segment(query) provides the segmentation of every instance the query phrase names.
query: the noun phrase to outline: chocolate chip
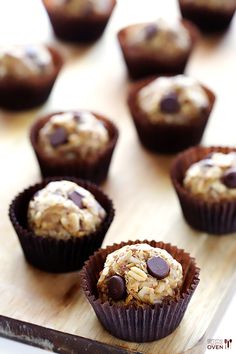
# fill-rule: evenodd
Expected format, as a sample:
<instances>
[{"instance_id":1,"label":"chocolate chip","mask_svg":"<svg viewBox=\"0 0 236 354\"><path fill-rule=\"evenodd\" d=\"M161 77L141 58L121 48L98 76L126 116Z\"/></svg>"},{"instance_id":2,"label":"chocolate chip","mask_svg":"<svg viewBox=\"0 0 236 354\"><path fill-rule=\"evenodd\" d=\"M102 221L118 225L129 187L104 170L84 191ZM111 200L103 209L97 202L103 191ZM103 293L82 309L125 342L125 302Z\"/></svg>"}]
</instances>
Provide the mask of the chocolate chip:
<instances>
[{"instance_id":1,"label":"chocolate chip","mask_svg":"<svg viewBox=\"0 0 236 354\"><path fill-rule=\"evenodd\" d=\"M74 113L74 116L73 117L75 121L79 123L80 121L81 123L81 114L78 112Z\"/></svg>"},{"instance_id":2,"label":"chocolate chip","mask_svg":"<svg viewBox=\"0 0 236 354\"><path fill-rule=\"evenodd\" d=\"M149 24L149 25L145 27L145 38L146 40L150 40L154 38L157 35L158 31L158 27L154 24Z\"/></svg>"},{"instance_id":3,"label":"chocolate chip","mask_svg":"<svg viewBox=\"0 0 236 354\"><path fill-rule=\"evenodd\" d=\"M168 276L169 272L170 272L170 268L168 264L163 258L159 257L151 257L147 262L147 267L148 273L154 277L159 280L163 279Z\"/></svg>"},{"instance_id":4,"label":"chocolate chip","mask_svg":"<svg viewBox=\"0 0 236 354\"><path fill-rule=\"evenodd\" d=\"M68 198L74 202L74 204L75 204L81 209L83 208L83 204L82 201L84 197L78 192L76 191L72 191L74 192L69 193Z\"/></svg>"},{"instance_id":5,"label":"chocolate chip","mask_svg":"<svg viewBox=\"0 0 236 354\"><path fill-rule=\"evenodd\" d=\"M38 57L37 52L34 47L28 46L27 48L26 46L25 52L26 56L32 59L34 59Z\"/></svg>"},{"instance_id":6,"label":"chocolate chip","mask_svg":"<svg viewBox=\"0 0 236 354\"><path fill-rule=\"evenodd\" d=\"M208 154L203 158L206 159L211 159L214 154L214 152L212 152Z\"/></svg>"},{"instance_id":7,"label":"chocolate chip","mask_svg":"<svg viewBox=\"0 0 236 354\"><path fill-rule=\"evenodd\" d=\"M174 93L170 93L164 96L160 102L160 108L163 113L168 113L172 114L174 113L178 113L180 109L180 105L178 101L178 97L177 97L176 93L172 92Z\"/></svg>"},{"instance_id":8,"label":"chocolate chip","mask_svg":"<svg viewBox=\"0 0 236 354\"><path fill-rule=\"evenodd\" d=\"M229 188L236 188L236 168L234 167L231 168L225 171L224 175L222 176L222 180L223 184Z\"/></svg>"},{"instance_id":9,"label":"chocolate chip","mask_svg":"<svg viewBox=\"0 0 236 354\"><path fill-rule=\"evenodd\" d=\"M113 275L115 276L110 277L107 282L108 292L109 297L113 299L114 301L118 301L124 299L126 296L126 287L124 278L118 275Z\"/></svg>"},{"instance_id":10,"label":"chocolate chip","mask_svg":"<svg viewBox=\"0 0 236 354\"><path fill-rule=\"evenodd\" d=\"M201 165L204 167L213 167L214 165L213 161L209 158L207 159L205 159L201 161Z\"/></svg>"},{"instance_id":11,"label":"chocolate chip","mask_svg":"<svg viewBox=\"0 0 236 354\"><path fill-rule=\"evenodd\" d=\"M68 142L68 135L66 129L62 127L57 127L54 132L50 135L49 140L50 138L50 142L53 147L56 147L60 145L64 144Z\"/></svg>"}]
</instances>

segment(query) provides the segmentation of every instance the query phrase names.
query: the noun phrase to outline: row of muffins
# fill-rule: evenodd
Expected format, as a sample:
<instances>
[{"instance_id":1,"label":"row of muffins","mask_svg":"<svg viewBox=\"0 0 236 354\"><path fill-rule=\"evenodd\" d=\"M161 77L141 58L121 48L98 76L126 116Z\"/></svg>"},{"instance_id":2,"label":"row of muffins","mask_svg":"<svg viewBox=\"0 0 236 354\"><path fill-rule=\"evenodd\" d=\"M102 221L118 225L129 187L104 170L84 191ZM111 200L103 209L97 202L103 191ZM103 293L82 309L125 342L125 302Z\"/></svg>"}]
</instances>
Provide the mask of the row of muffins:
<instances>
[{"instance_id":1,"label":"row of muffins","mask_svg":"<svg viewBox=\"0 0 236 354\"><path fill-rule=\"evenodd\" d=\"M155 22L131 25L119 31L118 36L119 41L128 70L130 77L137 79L151 75L178 74L183 72L199 35L198 31L194 25L186 20L178 21L168 21L160 19ZM26 46L10 46L1 49L0 56L0 106L4 108L16 110L32 108L45 102L51 91L63 63L63 60L60 54L55 48L36 45ZM89 5L89 1L81 1L75 0L66 2L60 1L48 1L49 9L53 8L57 16L62 15L66 16L68 6L68 11L72 17L76 18L75 13L81 11L84 15L79 16L80 20L85 16L85 23L93 19L93 15L104 17L99 14L102 9L109 7L110 0L107 0L107 4L100 4L100 1ZM86 30L73 31L73 33L85 35L91 31L87 28ZM86 6L92 6L92 12L85 11ZM224 5L223 8L228 8L233 6L232 2L230 5ZM66 25L65 29L71 31ZM114 2L111 7L114 8Z\"/></svg>"},{"instance_id":2,"label":"row of muffins","mask_svg":"<svg viewBox=\"0 0 236 354\"><path fill-rule=\"evenodd\" d=\"M32 265L47 272L65 272L79 270L86 261L81 274L82 284L86 296L96 312L98 318L106 329L115 336L125 340L141 342L159 339L166 336L175 330L182 319L189 302L199 282L199 270L193 258L183 250L162 242L144 240L117 244L99 250L87 261L88 257L100 246L114 216L114 211L112 202L96 185L73 178L63 177L47 179L25 190L14 199L10 207L9 213L11 221L19 238L26 260ZM137 321L137 327L132 324Z\"/></svg>"},{"instance_id":3,"label":"row of muffins","mask_svg":"<svg viewBox=\"0 0 236 354\"><path fill-rule=\"evenodd\" d=\"M115 335L126 340L145 341L153 340L167 335L173 331L181 320L189 300L198 282L198 271L192 260L182 251L164 244L152 243L153 249L149 249L146 241L143 246L137 245L130 248L124 245L125 249L119 249L118 253L111 253L122 245L114 246L95 255L86 265L82 275L84 288L87 296L104 326ZM33 225L34 216L38 213L37 204L42 205L41 201L45 199L45 191L37 195L29 203L28 225ZM81 199L89 199L85 192L78 188L74 196L74 190L67 193L68 199L76 205L86 206L86 201L81 202ZM175 265L178 271L178 276L173 289L169 279ZM118 300L122 303L117 303L116 293L122 287L124 296ZM106 210L101 206L100 212L103 223ZM55 194L60 195L60 188L51 185L48 189L55 188ZM155 296L163 294L164 300L155 301ZM168 255L162 250L166 248L178 262ZM165 272L160 279L160 271L164 266ZM139 331L134 325L136 320L140 326ZM24 246L30 248L30 239ZM104 265L105 259L108 254L110 255ZM145 283L147 278L152 285ZM32 248L29 253L33 259ZM132 262L128 257L124 260L126 255L132 258ZM19 202L18 209L23 206ZM116 260L119 264L114 268ZM139 297L137 302L131 301ZM98 280L98 290L95 289ZM154 300L150 301L152 293ZM129 305L136 304L137 308ZM155 270L158 263L158 272ZM120 256L124 251L124 257ZM118 279L113 277L119 275ZM125 280L125 291L124 288L124 278ZM55 135L53 145L55 145ZM97 274L101 270L101 275ZM113 286L108 285L113 282ZM119 319L114 322L114 318ZM128 296L131 292L132 297Z\"/></svg>"},{"instance_id":4,"label":"row of muffins","mask_svg":"<svg viewBox=\"0 0 236 354\"><path fill-rule=\"evenodd\" d=\"M199 271L193 259L183 251L172 246L154 241L135 241L133 247L126 247L134 243L115 245L100 250L86 262L82 272L83 288L98 317L106 329L119 338L135 341L147 341L161 338L172 332L178 325L199 281ZM84 254L92 244L97 248L94 242L101 242L112 220L114 211L108 198L96 187L77 180L57 179L45 181L24 191L13 202L10 208L10 216L21 243L27 260L33 265L45 270L56 271L74 270L81 266L83 256L87 258L91 251ZM200 216L207 226L220 227L220 233L226 227L235 227L235 169L236 153L234 149L192 148L179 156L173 165L172 178L179 183L180 195L183 193L186 212L196 221ZM202 180L208 187L208 194L212 199L208 199L201 188ZM142 319L147 316L149 322L155 316L156 322L154 327ZM222 184L224 188L223 198L217 199L217 194L222 197ZM138 329L132 325L134 320L138 322ZM198 196L199 184L203 199ZM119 322L113 321L119 315ZM214 189L210 188L209 184L213 185ZM198 202L197 209L193 210ZM168 253L163 252L164 248ZM152 247L148 247L148 242ZM181 317L176 311L181 313Z\"/></svg>"}]
</instances>

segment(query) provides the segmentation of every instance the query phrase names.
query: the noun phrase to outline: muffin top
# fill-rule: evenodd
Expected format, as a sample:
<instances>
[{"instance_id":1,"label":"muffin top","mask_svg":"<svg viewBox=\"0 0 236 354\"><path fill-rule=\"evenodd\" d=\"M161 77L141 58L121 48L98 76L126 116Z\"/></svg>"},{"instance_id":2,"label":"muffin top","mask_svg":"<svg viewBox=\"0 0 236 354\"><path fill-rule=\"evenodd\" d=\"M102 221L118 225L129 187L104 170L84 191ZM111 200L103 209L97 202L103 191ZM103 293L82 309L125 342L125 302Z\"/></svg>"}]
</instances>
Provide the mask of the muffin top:
<instances>
[{"instance_id":1,"label":"muffin top","mask_svg":"<svg viewBox=\"0 0 236 354\"><path fill-rule=\"evenodd\" d=\"M203 159L191 165L186 172L183 182L184 187L192 194L207 201L218 201L228 199L232 199L236 198L236 152L224 153L218 152L214 152L207 156Z\"/></svg>"},{"instance_id":2,"label":"muffin top","mask_svg":"<svg viewBox=\"0 0 236 354\"><path fill-rule=\"evenodd\" d=\"M189 51L192 44L191 36L190 36L189 32L180 21L176 22L167 22L162 19L155 21L157 22L138 24L129 26L126 30L126 43L130 46L134 48L138 48L146 52L153 53L157 53L159 57L163 57L165 59L171 59Z\"/></svg>"},{"instance_id":3,"label":"muffin top","mask_svg":"<svg viewBox=\"0 0 236 354\"><path fill-rule=\"evenodd\" d=\"M137 97L137 103L139 107L146 115L149 120L153 123L162 122L168 124L185 124L201 117L208 108L210 102L207 94L200 84L194 79L181 75L171 77L161 77L156 79L139 90Z\"/></svg>"},{"instance_id":4,"label":"muffin top","mask_svg":"<svg viewBox=\"0 0 236 354\"><path fill-rule=\"evenodd\" d=\"M45 46L41 45L30 45L26 46L20 45L16 45L14 46L8 46L0 48L0 78L11 77L17 79L25 79L35 77L42 77L40 76L51 74L54 68L53 58L49 50Z\"/></svg>"},{"instance_id":5,"label":"muffin top","mask_svg":"<svg viewBox=\"0 0 236 354\"><path fill-rule=\"evenodd\" d=\"M166 250L152 247L142 242L141 244L129 245L123 247L115 251L108 255L99 279L97 285L100 297L102 301L119 302L124 302L128 304L132 303L141 305L146 304L152 305L156 303L160 303L167 298L175 298L179 296L180 290L183 280L183 273L181 264L176 261Z\"/></svg>"},{"instance_id":6,"label":"muffin top","mask_svg":"<svg viewBox=\"0 0 236 354\"><path fill-rule=\"evenodd\" d=\"M231 9L232 7L236 7L236 0L196 0L183 0L184 3L190 4L195 6L204 7L206 8L220 10Z\"/></svg>"},{"instance_id":7,"label":"muffin top","mask_svg":"<svg viewBox=\"0 0 236 354\"><path fill-rule=\"evenodd\" d=\"M92 233L96 231L106 217L106 212L89 191L70 181L63 180L59 181L51 182L44 188L40 190L34 195L29 204L28 211L28 224L30 228L36 235L45 237L50 236L59 239L67 239L71 237L81 237Z\"/></svg>"},{"instance_id":8,"label":"muffin top","mask_svg":"<svg viewBox=\"0 0 236 354\"><path fill-rule=\"evenodd\" d=\"M102 14L107 13L107 12L110 8L112 4L112 0L47 0L47 1L51 7L52 6L59 11L62 11L68 14L74 16L72 15L78 16L76 15L87 16L93 14Z\"/></svg>"},{"instance_id":9,"label":"muffin top","mask_svg":"<svg viewBox=\"0 0 236 354\"><path fill-rule=\"evenodd\" d=\"M39 132L38 141L39 146L49 157L62 157L68 159L68 160L77 158L89 160L94 158L106 148L109 141L109 133L104 123L93 114L84 110L83 112L69 112L59 113L51 116L47 123L43 126Z\"/></svg>"}]
</instances>

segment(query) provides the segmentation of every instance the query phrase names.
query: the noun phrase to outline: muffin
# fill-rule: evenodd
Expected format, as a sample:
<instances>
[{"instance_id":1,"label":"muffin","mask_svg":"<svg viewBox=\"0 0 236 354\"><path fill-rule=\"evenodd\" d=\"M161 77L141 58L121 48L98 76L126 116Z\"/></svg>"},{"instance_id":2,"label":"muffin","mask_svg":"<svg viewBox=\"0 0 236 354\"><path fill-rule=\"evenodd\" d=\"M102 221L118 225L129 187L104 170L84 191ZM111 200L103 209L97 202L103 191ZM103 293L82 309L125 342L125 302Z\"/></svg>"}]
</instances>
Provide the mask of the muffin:
<instances>
[{"instance_id":1,"label":"muffin","mask_svg":"<svg viewBox=\"0 0 236 354\"><path fill-rule=\"evenodd\" d=\"M47 12L54 31L57 37L65 41L78 42L94 41L101 36L111 15L116 2L115 0L43 0L44 5Z\"/></svg>"},{"instance_id":2,"label":"muffin","mask_svg":"<svg viewBox=\"0 0 236 354\"><path fill-rule=\"evenodd\" d=\"M103 116L87 111L69 111L67 112L61 112L53 113L41 118L33 124L30 134L30 139L40 166L43 177L55 176L73 176L99 183L103 182L107 176L112 156L118 137L118 131L114 124Z\"/></svg>"},{"instance_id":3,"label":"muffin","mask_svg":"<svg viewBox=\"0 0 236 354\"><path fill-rule=\"evenodd\" d=\"M199 270L196 266L195 260L182 250L164 242L146 241L128 241L127 243L115 244L99 250L85 263L81 273L83 289L98 318L104 327L113 335L124 340L139 342L151 341L165 337L174 331L182 320L184 313L199 281Z\"/></svg>"},{"instance_id":4,"label":"muffin","mask_svg":"<svg viewBox=\"0 0 236 354\"><path fill-rule=\"evenodd\" d=\"M179 0L180 9L183 17L191 21L197 25L201 30L209 32L222 31L226 29L230 24L235 12L236 6L236 1L234 0L198 0Z\"/></svg>"},{"instance_id":5,"label":"muffin","mask_svg":"<svg viewBox=\"0 0 236 354\"><path fill-rule=\"evenodd\" d=\"M84 262L101 244L114 216L114 209L111 201L99 188L92 184L81 180L71 178L61 179L47 179L40 183L26 189L15 198L11 204L9 211L10 219L17 234L27 261L34 266L45 271L52 272L65 272L74 271L80 269Z\"/></svg>"},{"instance_id":6,"label":"muffin","mask_svg":"<svg viewBox=\"0 0 236 354\"><path fill-rule=\"evenodd\" d=\"M6 46L0 48L0 107L12 110L19 110L32 108L42 104L46 101L51 91L62 65L62 59L60 53L53 48L42 45L16 45L14 46Z\"/></svg>"},{"instance_id":7,"label":"muffin","mask_svg":"<svg viewBox=\"0 0 236 354\"><path fill-rule=\"evenodd\" d=\"M130 77L136 79L153 75L170 74L178 74L183 72L191 54L198 37L198 33L195 27L187 21L166 22L164 19L160 19L155 22L149 23L143 23L131 25L119 31L118 38Z\"/></svg>"},{"instance_id":8,"label":"muffin","mask_svg":"<svg viewBox=\"0 0 236 354\"><path fill-rule=\"evenodd\" d=\"M178 196L184 217L190 226L198 230L214 234L224 234L236 231L236 149L224 147L196 147L188 150L179 155L173 163L171 175L174 186Z\"/></svg>"},{"instance_id":9,"label":"muffin","mask_svg":"<svg viewBox=\"0 0 236 354\"><path fill-rule=\"evenodd\" d=\"M161 77L143 80L132 85L129 93L128 102L129 108L141 143L147 148L155 152L164 153L175 153L200 142L215 100L215 95L207 88L194 79L183 75L179 75L171 77Z\"/></svg>"}]
</instances>

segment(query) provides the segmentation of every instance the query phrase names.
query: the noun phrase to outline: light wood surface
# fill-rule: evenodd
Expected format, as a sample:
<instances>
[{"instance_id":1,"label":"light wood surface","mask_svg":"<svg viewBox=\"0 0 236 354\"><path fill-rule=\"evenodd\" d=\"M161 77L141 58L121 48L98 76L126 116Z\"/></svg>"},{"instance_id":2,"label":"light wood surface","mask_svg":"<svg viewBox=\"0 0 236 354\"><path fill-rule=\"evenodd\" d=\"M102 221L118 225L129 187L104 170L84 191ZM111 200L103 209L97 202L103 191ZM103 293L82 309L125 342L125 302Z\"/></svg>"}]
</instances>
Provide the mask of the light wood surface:
<instances>
[{"instance_id":1,"label":"light wood surface","mask_svg":"<svg viewBox=\"0 0 236 354\"><path fill-rule=\"evenodd\" d=\"M0 256L1 262L0 285L0 314L84 337L146 353L203 353L206 346L206 341L218 323L234 285L236 261L236 234L222 237L211 236L194 231L186 225L182 217L180 208L169 178L169 168L173 158L154 155L144 150L139 143L126 104L126 98L128 83L125 69L115 36L118 29L127 24L143 20L151 20L162 15L178 16L176 2L171 0L160 1L152 0L120 0L105 34L101 40L89 47L76 47L55 42L66 58L66 64L46 105L40 109L18 114L0 112L0 159L1 163L0 212L0 235L1 239ZM76 108L88 108L105 114L116 122L120 130L120 139L112 163L109 178L103 187L113 200L116 208L116 216L103 245L124 240L142 238L161 240L172 243L188 251L195 257L201 269L201 280L180 326L173 334L162 340L147 344L128 343L114 338L103 329L81 291L77 273L62 275L51 275L35 270L25 262L19 243L7 216L8 206L12 198L25 187L40 180L39 170L28 139L28 129L37 115L49 111ZM218 99L204 137L204 144L214 144L235 145L236 93L236 22L225 36L202 39L189 64L187 73L197 78L216 92ZM9 0L0 4L0 43L54 41L47 18L39 1L26 0L20 1Z\"/></svg>"}]
</instances>

